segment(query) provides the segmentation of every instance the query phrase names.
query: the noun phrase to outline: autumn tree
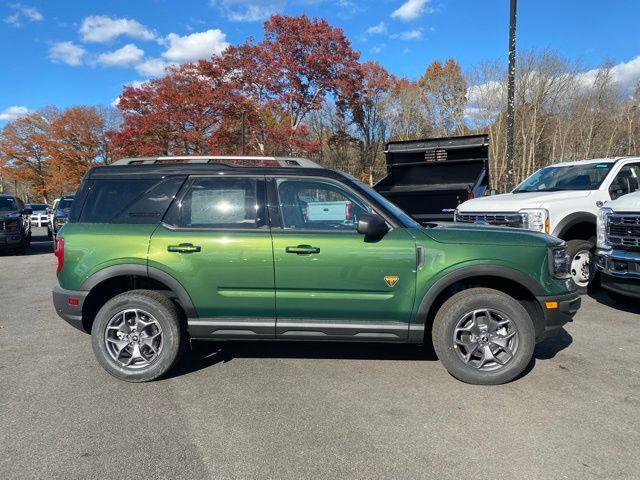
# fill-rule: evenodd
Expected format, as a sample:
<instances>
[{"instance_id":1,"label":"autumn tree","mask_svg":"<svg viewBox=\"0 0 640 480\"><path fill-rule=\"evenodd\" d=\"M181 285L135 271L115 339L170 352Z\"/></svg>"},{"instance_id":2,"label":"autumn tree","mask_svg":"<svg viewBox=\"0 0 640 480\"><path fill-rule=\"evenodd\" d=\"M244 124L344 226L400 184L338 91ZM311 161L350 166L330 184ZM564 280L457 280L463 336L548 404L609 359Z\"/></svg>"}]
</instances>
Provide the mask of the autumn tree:
<instances>
[{"instance_id":1,"label":"autumn tree","mask_svg":"<svg viewBox=\"0 0 640 480\"><path fill-rule=\"evenodd\" d=\"M433 116L430 110L430 105L425 101L418 83L401 77L394 85L387 99L387 104L386 116L389 127L390 134L390 138L394 140L408 140L425 137L429 135L433 132L434 128L432 121Z\"/></svg>"},{"instance_id":2,"label":"autumn tree","mask_svg":"<svg viewBox=\"0 0 640 480\"><path fill-rule=\"evenodd\" d=\"M384 146L388 133L388 125L386 120L387 98L389 93L397 82L396 78L390 74L380 65L374 62L367 62L361 65L362 80L361 85L355 94L352 103L352 117L362 143L361 156L361 162L368 184L373 185L375 165Z\"/></svg>"},{"instance_id":3,"label":"autumn tree","mask_svg":"<svg viewBox=\"0 0 640 480\"><path fill-rule=\"evenodd\" d=\"M103 112L95 107L87 106L76 106L65 110L55 117L51 123L49 133L49 140L45 145L44 151L47 157L47 170L49 174L47 180L48 190L57 195L76 190L83 176L90 167L97 164L104 163L105 142L104 133L105 118Z\"/></svg>"},{"instance_id":4,"label":"autumn tree","mask_svg":"<svg viewBox=\"0 0 640 480\"><path fill-rule=\"evenodd\" d=\"M48 159L47 152L50 143L52 124L59 115L59 111L51 106L43 109L20 117L7 123L0 134L0 157L4 157L9 176L27 183L34 195L38 198L43 198L46 202L50 199Z\"/></svg>"},{"instance_id":5,"label":"autumn tree","mask_svg":"<svg viewBox=\"0 0 640 480\"><path fill-rule=\"evenodd\" d=\"M466 102L467 86L465 78L462 74L459 64L453 59L448 59L443 65L439 61L435 61L429 65L419 81L420 88L432 106L432 111L435 117L435 124L437 129L444 133L454 132L459 135L464 133L463 119Z\"/></svg>"}]
</instances>

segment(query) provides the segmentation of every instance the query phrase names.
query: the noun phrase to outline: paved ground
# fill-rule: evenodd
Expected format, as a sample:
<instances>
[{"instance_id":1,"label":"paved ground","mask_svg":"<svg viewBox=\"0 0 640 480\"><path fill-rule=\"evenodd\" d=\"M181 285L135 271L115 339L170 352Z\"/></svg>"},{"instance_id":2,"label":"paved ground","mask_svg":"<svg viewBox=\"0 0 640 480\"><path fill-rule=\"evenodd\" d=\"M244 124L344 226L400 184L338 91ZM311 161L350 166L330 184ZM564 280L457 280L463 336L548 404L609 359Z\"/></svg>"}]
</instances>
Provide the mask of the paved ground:
<instances>
[{"instance_id":1,"label":"paved ground","mask_svg":"<svg viewBox=\"0 0 640 480\"><path fill-rule=\"evenodd\" d=\"M53 257L48 242L36 242L28 256L0 256L0 478L103 478L330 479L377 479L532 478L541 479L640 478L640 309L613 308L606 296L586 299L576 319L557 339L538 346L529 372L518 380L500 387L467 386L450 377L428 351L406 346L293 344L201 345L171 378L149 384L134 385L117 381L104 372L93 358L88 336L74 330L55 316L49 293L55 281Z\"/></svg>"}]
</instances>

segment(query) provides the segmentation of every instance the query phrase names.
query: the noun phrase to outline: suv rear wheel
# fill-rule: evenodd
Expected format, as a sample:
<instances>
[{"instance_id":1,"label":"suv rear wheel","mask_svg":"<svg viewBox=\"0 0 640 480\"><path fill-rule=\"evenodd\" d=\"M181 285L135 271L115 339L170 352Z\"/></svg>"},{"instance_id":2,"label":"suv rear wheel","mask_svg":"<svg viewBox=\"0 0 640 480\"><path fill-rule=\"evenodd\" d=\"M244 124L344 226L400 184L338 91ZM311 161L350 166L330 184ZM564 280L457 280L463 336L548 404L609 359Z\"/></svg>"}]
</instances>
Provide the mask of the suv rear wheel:
<instances>
[{"instance_id":1,"label":"suv rear wheel","mask_svg":"<svg viewBox=\"0 0 640 480\"><path fill-rule=\"evenodd\" d=\"M432 332L432 338L435 351L449 373L458 379L468 383L489 385L506 383L522 373L532 358L535 342L535 332L531 318L523 306L515 299L500 291L486 288L472 288L455 294L444 303L436 315Z\"/></svg>"},{"instance_id":2,"label":"suv rear wheel","mask_svg":"<svg viewBox=\"0 0 640 480\"><path fill-rule=\"evenodd\" d=\"M143 382L153 380L165 374L175 365L186 342L176 306L165 296L152 290L133 290L116 296L108 301L98 312L92 327L92 346L98 361L107 372L119 379L132 382Z\"/></svg>"}]
</instances>

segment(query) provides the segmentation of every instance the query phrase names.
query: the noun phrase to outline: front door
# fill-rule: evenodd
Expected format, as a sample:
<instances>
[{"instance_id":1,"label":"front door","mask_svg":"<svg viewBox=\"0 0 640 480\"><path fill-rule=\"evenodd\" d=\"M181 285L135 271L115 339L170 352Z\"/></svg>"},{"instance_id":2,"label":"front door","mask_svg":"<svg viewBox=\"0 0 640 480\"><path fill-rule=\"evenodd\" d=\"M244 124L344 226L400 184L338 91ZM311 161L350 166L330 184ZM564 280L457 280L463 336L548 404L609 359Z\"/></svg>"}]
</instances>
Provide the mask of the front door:
<instances>
[{"instance_id":1,"label":"front door","mask_svg":"<svg viewBox=\"0 0 640 480\"><path fill-rule=\"evenodd\" d=\"M191 337L220 337L273 338L275 333L275 299L272 245L265 212L264 179L248 177L198 176L190 179L162 223L151 237L148 261L149 267L161 269L179 281L191 297L198 315L198 319L188 319Z\"/></svg>"},{"instance_id":2,"label":"front door","mask_svg":"<svg viewBox=\"0 0 640 480\"><path fill-rule=\"evenodd\" d=\"M355 232L359 215L374 211L362 197L341 183L328 179L296 179L283 177L271 179L268 187L270 191L269 210L271 214L276 295L276 334L279 338L387 341L399 341L406 340L414 302L415 290L416 249L414 237L404 228L392 228L382 239L369 239Z\"/></svg>"}]
</instances>

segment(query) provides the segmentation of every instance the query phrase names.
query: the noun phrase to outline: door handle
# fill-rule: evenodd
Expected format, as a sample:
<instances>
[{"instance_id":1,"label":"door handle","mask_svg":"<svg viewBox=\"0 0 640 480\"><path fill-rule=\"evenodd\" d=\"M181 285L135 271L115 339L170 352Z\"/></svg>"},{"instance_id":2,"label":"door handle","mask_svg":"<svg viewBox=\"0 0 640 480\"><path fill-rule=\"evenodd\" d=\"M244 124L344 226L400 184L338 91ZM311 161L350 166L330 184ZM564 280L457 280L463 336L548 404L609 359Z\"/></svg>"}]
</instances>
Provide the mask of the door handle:
<instances>
[{"instance_id":1,"label":"door handle","mask_svg":"<svg viewBox=\"0 0 640 480\"><path fill-rule=\"evenodd\" d=\"M286 253L294 253L299 255L312 254L316 254L320 253L320 248L316 247L313 247L309 245L299 245L297 246L288 246L284 249Z\"/></svg>"},{"instance_id":2,"label":"door handle","mask_svg":"<svg viewBox=\"0 0 640 480\"><path fill-rule=\"evenodd\" d=\"M178 245L170 245L166 248L169 252L180 253L194 253L202 251L200 246L195 246L189 243L182 243Z\"/></svg>"}]
</instances>

